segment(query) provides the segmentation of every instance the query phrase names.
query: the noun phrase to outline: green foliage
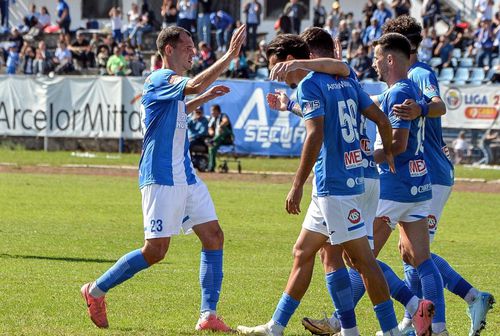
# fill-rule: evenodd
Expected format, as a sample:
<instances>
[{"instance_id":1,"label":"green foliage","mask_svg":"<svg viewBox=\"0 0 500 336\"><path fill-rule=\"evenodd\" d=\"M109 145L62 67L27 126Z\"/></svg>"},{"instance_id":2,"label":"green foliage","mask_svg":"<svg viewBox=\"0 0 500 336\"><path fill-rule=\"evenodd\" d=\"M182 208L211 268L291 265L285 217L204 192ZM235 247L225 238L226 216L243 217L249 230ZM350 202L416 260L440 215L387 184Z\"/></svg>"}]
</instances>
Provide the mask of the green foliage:
<instances>
[{"instance_id":1,"label":"green foliage","mask_svg":"<svg viewBox=\"0 0 500 336\"><path fill-rule=\"evenodd\" d=\"M135 178L57 175L0 174L0 289L0 335L193 335L199 308L200 295L198 276L200 244L194 235L174 237L166 260L112 290L107 297L111 328L106 331L96 329L86 315L86 308L78 290L82 284L95 279L125 253L142 245L143 235L140 197ZM308 204L310 189L305 190L301 216L288 216L284 210L284 200L290 185L265 183L209 181L208 185L214 200L225 235L225 272L219 312L230 325L255 325L269 321L284 288L292 262L291 251ZM449 201L433 249L447 259L477 288L495 292L500 274L499 262L496 253L500 240L498 233L498 209L491 204L500 204L500 194L472 194L455 192ZM303 316L320 317L324 311L329 313L332 307L325 286L321 267L317 264L310 288L288 328L286 335L309 335L299 323ZM454 335L467 335L469 326L464 301L447 292L449 332ZM357 308L358 320L363 335L373 335L378 328L369 300L365 296ZM394 233L381 256L402 277L402 269L397 250L397 237ZM488 328L482 335L496 335L500 329L500 317L495 311L489 315ZM396 304L400 318L402 309Z\"/></svg>"}]
</instances>

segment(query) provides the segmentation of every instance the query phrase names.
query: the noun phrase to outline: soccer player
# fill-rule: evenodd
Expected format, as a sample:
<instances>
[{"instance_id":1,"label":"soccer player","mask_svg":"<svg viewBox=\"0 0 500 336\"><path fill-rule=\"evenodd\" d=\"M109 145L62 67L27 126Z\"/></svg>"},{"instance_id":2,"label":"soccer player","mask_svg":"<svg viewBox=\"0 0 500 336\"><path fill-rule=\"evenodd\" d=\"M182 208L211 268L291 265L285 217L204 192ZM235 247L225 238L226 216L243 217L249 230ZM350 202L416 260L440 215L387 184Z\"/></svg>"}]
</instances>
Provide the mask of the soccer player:
<instances>
[{"instance_id":1,"label":"soccer player","mask_svg":"<svg viewBox=\"0 0 500 336\"><path fill-rule=\"evenodd\" d=\"M400 252L404 261L415 267L423 289L423 297L433 302L436 311L431 328L436 335L446 335L444 319L445 311L442 279L430 255L427 219L432 194L430 180L423 156L423 140L425 119L421 117L410 122L401 119L394 115L393 106L411 98L421 105L426 103L417 86L407 78L411 48L410 43L406 37L397 33L388 33L375 42L373 65L380 79L388 84L389 89L377 98L382 110L389 116L393 129L393 140L392 149L395 155L396 174L391 174L382 150L376 149L374 153L375 161L379 164L380 178L380 199L374 224L374 251L377 256L395 227L399 223L400 233Z\"/></svg>"},{"instance_id":2,"label":"soccer player","mask_svg":"<svg viewBox=\"0 0 500 336\"><path fill-rule=\"evenodd\" d=\"M359 198L364 189L362 170L362 158L357 130L357 111L369 108L374 104L371 100L366 100L358 93L361 89L357 82L348 78L337 78L330 75L298 69L287 73L285 80L290 87L296 87L298 82L298 100L304 116L307 134L302 152L300 164L291 189L286 200L286 211L291 214L299 214L304 184L314 166L313 196L300 234L294 246L294 264L285 290L270 321L266 324L254 327L239 326L238 330L241 334L252 335L283 335L283 331L292 315L298 306L310 283L316 253L329 238L331 244L339 245L339 251L345 250L353 264L361 273L383 331L388 335L400 335L394 320L395 314L383 274L371 252L359 203ZM345 266L330 274L341 286L336 288L330 287L332 298L344 317L346 324L342 324L342 334L359 336L355 318L348 273ZM307 44L298 36L287 34L277 36L268 46L267 53L271 69L276 63L294 59L308 59L310 53ZM384 146L391 147L391 132L388 121L380 126ZM391 152L385 151L390 163Z\"/></svg>"},{"instance_id":3,"label":"soccer player","mask_svg":"<svg viewBox=\"0 0 500 336\"><path fill-rule=\"evenodd\" d=\"M410 40L412 51L410 59L411 66L408 72L408 78L414 82L424 94L426 101L431 103L429 110L422 109L422 115L427 116L425 124L424 157L432 185L432 201L430 206L428 219L430 242L433 241L443 209L450 195L454 181L453 166L448 155L448 150L442 136L441 115L446 114L446 106L440 96L439 85L435 73L429 65L418 61L417 56L417 51L422 40L422 27L414 18L407 16L401 16L395 19L387 21L383 28L383 34L390 33L399 33L404 35ZM471 319L471 324L469 336L479 335L485 325L487 312L491 309L494 299L490 293L479 291L475 288L450 266L446 260L436 254L432 253L432 257L441 274L444 285L448 290L464 299L468 305L468 314ZM415 268L405 263L405 275L407 283L417 294L421 296L421 290ZM408 104L402 104L399 109L395 107L395 114L403 119L412 120L421 116L410 113ZM411 322L406 315L400 326L403 331L411 328Z\"/></svg>"},{"instance_id":4,"label":"soccer player","mask_svg":"<svg viewBox=\"0 0 500 336\"><path fill-rule=\"evenodd\" d=\"M377 208L379 196L379 176L373 156L371 144L366 132L366 117L378 123L380 119L388 119L373 103L369 112L363 111L357 114L358 118L357 123L363 161L365 191L361 197L361 207L365 220L370 247L373 249L373 222ZM321 69L321 71L336 75L345 75L345 70L338 65L339 61L327 57L332 57L332 41L331 36L320 28L312 27L307 29L300 35L309 46L312 60L308 61L296 60L279 63L272 69L270 75L270 79L284 78L287 72L292 71L297 68L301 68L309 70ZM419 300L398 277L389 266L379 260L378 262L389 285L391 296L407 307L420 333L429 329L431 318L428 314L417 314L417 312L425 312L433 309L432 303L427 300ZM302 319L302 325L314 334L331 335L340 332L342 322L338 319L343 316L337 310L330 318L326 317L318 320L307 318ZM337 246L325 243L320 252L326 276L327 287L333 286L334 288L339 286L330 275L345 266L338 260ZM358 303L365 291L364 285L358 272L350 267L349 276L352 283L354 307ZM291 103L282 91L278 94L268 94L268 101L272 109L285 110L291 106L295 109L298 104ZM333 54L340 54L341 47L337 40ZM351 68L348 74L355 80L358 80ZM371 99L361 90L359 94L364 94L367 101ZM300 114L300 110L291 112ZM348 69L347 65L341 63ZM338 55L337 60L342 56Z\"/></svg>"},{"instance_id":5,"label":"soccer player","mask_svg":"<svg viewBox=\"0 0 500 336\"><path fill-rule=\"evenodd\" d=\"M246 37L245 26L241 26L233 34L229 49L216 63L192 79L181 77L183 73L191 68L195 49L190 32L178 27L169 27L162 30L157 39L157 47L163 61L163 68L154 72L145 81L141 105L144 136L143 149L139 166L139 184L142 196L143 221L145 238L144 246L121 257L114 265L95 281L84 285L81 292L86 302L91 320L100 328L108 328L106 312L105 294L112 288L129 279L139 272L162 260L168 251L171 237L180 233L181 227L186 234L194 231L202 244L200 268L201 302L201 314L195 330L232 331L216 314L223 274L223 232L219 225L214 206L206 186L196 175L189 154L189 142L187 136L187 114L202 104L229 91L228 87L216 86L203 93L227 68L231 60L237 56ZM185 95L202 94L185 104Z\"/></svg>"}]
</instances>

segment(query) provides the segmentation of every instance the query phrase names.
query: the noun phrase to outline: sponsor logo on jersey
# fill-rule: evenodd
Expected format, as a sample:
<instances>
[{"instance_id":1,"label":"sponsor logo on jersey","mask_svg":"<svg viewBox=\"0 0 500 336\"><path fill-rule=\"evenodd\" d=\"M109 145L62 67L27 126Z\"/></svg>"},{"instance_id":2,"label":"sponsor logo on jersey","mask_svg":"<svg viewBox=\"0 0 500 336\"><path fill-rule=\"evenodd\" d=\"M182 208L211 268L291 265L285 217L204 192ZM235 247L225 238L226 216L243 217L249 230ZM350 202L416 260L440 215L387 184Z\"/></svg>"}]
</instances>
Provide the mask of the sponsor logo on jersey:
<instances>
[{"instance_id":1,"label":"sponsor logo on jersey","mask_svg":"<svg viewBox=\"0 0 500 336\"><path fill-rule=\"evenodd\" d=\"M409 168L410 176L413 177L419 177L424 175L428 173L426 168L425 161L421 159L417 159L419 160L410 160L409 163Z\"/></svg>"},{"instance_id":2,"label":"sponsor logo on jersey","mask_svg":"<svg viewBox=\"0 0 500 336\"><path fill-rule=\"evenodd\" d=\"M342 89L346 87L352 87L352 84L348 81L343 80L337 83L333 83L327 84L327 88L329 91L332 90L338 90Z\"/></svg>"},{"instance_id":3,"label":"sponsor logo on jersey","mask_svg":"<svg viewBox=\"0 0 500 336\"><path fill-rule=\"evenodd\" d=\"M415 196L416 195L420 193L424 193L430 191L432 188L431 182L427 184L423 185L416 187L418 186L412 186L410 190L411 195Z\"/></svg>"},{"instance_id":4,"label":"sponsor logo on jersey","mask_svg":"<svg viewBox=\"0 0 500 336\"><path fill-rule=\"evenodd\" d=\"M357 224L359 223L361 219L361 215L359 211L356 209L351 209L348 215L348 220L353 224Z\"/></svg>"},{"instance_id":5,"label":"sponsor logo on jersey","mask_svg":"<svg viewBox=\"0 0 500 336\"><path fill-rule=\"evenodd\" d=\"M435 229L437 225L437 220L435 216L433 215L429 215L428 218L428 223L429 229Z\"/></svg>"},{"instance_id":6,"label":"sponsor logo on jersey","mask_svg":"<svg viewBox=\"0 0 500 336\"><path fill-rule=\"evenodd\" d=\"M353 178L348 178L346 182L346 185L350 188L352 188L356 186L357 185L363 185L364 183L364 177L356 177L355 179Z\"/></svg>"},{"instance_id":7,"label":"sponsor logo on jersey","mask_svg":"<svg viewBox=\"0 0 500 336\"><path fill-rule=\"evenodd\" d=\"M303 114L305 115L314 111L320 108L321 105L319 100L315 100L313 101L309 101L304 103L303 108Z\"/></svg>"},{"instance_id":8,"label":"sponsor logo on jersey","mask_svg":"<svg viewBox=\"0 0 500 336\"><path fill-rule=\"evenodd\" d=\"M372 153L370 139L364 138L360 140L360 146L362 151L367 155L372 155Z\"/></svg>"},{"instance_id":9,"label":"sponsor logo on jersey","mask_svg":"<svg viewBox=\"0 0 500 336\"><path fill-rule=\"evenodd\" d=\"M449 149L446 145L442 147L442 151L447 158L447 159L451 161L451 158Z\"/></svg>"},{"instance_id":10,"label":"sponsor logo on jersey","mask_svg":"<svg viewBox=\"0 0 500 336\"><path fill-rule=\"evenodd\" d=\"M362 167L362 160L363 162L362 154L360 149L357 149L352 151L346 152L344 152L344 162L346 169L351 169L355 168Z\"/></svg>"}]
</instances>

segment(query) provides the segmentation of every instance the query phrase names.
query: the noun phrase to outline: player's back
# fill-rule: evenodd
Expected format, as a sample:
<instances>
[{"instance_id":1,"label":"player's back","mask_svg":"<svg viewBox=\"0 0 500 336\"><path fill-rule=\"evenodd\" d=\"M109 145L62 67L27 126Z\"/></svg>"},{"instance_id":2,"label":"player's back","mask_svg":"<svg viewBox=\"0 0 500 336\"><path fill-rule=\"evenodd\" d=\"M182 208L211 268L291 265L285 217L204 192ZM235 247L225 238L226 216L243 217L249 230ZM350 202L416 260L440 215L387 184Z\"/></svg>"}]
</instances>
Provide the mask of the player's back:
<instances>
[{"instance_id":1,"label":"player's back","mask_svg":"<svg viewBox=\"0 0 500 336\"><path fill-rule=\"evenodd\" d=\"M378 97L381 104L381 108L388 116L393 129L409 129L408 139L405 151L394 157L396 174L391 173L387 164L383 163L379 165L379 169L381 182L381 199L386 199L401 202L417 202L427 200L431 198L431 186L425 163L423 154L424 150L423 143L423 139L425 131L425 118L421 117L411 121L400 120L392 111L392 107L396 104L401 104L407 99L413 99L419 103L423 103L424 99L419 89L412 81L407 79L399 81L393 85L383 94ZM380 140L377 140L377 147L380 147Z\"/></svg>"},{"instance_id":2,"label":"player's back","mask_svg":"<svg viewBox=\"0 0 500 336\"><path fill-rule=\"evenodd\" d=\"M432 183L436 184L449 186L453 185L453 165L450 159L447 146L443 139L442 131L441 118L426 118L424 146L425 147L424 156ZM433 97L440 96L439 86L437 78L432 68L427 64L420 62L416 62L410 69L407 76L418 86L423 93L426 100L428 103Z\"/></svg>"},{"instance_id":3,"label":"player's back","mask_svg":"<svg viewBox=\"0 0 500 336\"><path fill-rule=\"evenodd\" d=\"M339 195L357 195L363 193L364 189L363 176L363 159L360 147L358 127L358 108L365 102L359 100L359 86L355 80L348 78L338 78L330 75L319 73L311 73L299 83L298 92L299 101L305 120L324 115L324 136L322 148L314 168L315 178L314 186L318 196Z\"/></svg>"},{"instance_id":4,"label":"player's back","mask_svg":"<svg viewBox=\"0 0 500 336\"><path fill-rule=\"evenodd\" d=\"M187 116L185 112L184 95L184 89L188 79L179 77L175 81L171 78L175 73L168 69L161 69L152 73L145 81L141 104L141 116L144 135L142 153L139 168L139 183L141 188L147 184L174 185L196 184L196 175L189 156L189 142L187 136Z\"/></svg>"}]
</instances>

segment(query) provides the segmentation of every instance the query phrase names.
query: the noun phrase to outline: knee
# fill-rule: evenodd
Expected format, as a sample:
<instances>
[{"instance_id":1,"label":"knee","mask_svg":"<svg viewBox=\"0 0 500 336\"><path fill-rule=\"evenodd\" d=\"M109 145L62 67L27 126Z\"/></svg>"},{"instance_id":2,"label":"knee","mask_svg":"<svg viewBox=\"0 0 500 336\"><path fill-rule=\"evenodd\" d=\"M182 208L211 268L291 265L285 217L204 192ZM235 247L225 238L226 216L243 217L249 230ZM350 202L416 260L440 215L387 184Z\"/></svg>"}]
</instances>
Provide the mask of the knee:
<instances>
[{"instance_id":1,"label":"knee","mask_svg":"<svg viewBox=\"0 0 500 336\"><path fill-rule=\"evenodd\" d=\"M144 257L150 266L161 261L164 259L168 249L168 243L167 245L161 244L150 244L146 243L141 252L142 252Z\"/></svg>"},{"instance_id":2,"label":"knee","mask_svg":"<svg viewBox=\"0 0 500 336\"><path fill-rule=\"evenodd\" d=\"M310 260L311 258L311 252L305 249L304 249L302 245L295 244L292 252L294 259L296 263L303 264ZM312 254L313 258L315 254Z\"/></svg>"},{"instance_id":3,"label":"knee","mask_svg":"<svg viewBox=\"0 0 500 336\"><path fill-rule=\"evenodd\" d=\"M213 250L218 250L223 248L224 242L224 234L221 228L217 227L202 239L202 244L204 249Z\"/></svg>"}]
</instances>

